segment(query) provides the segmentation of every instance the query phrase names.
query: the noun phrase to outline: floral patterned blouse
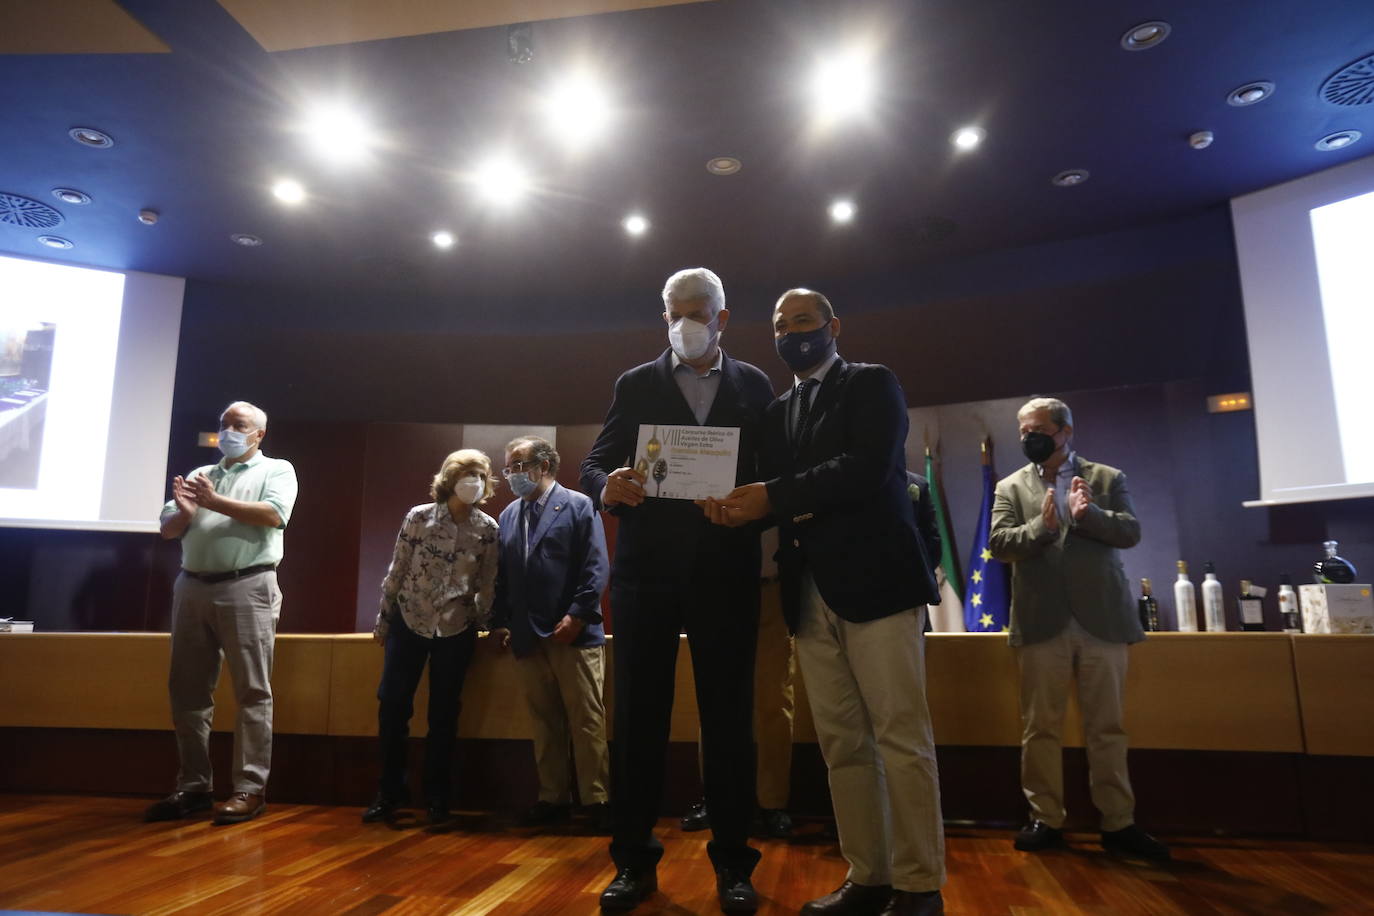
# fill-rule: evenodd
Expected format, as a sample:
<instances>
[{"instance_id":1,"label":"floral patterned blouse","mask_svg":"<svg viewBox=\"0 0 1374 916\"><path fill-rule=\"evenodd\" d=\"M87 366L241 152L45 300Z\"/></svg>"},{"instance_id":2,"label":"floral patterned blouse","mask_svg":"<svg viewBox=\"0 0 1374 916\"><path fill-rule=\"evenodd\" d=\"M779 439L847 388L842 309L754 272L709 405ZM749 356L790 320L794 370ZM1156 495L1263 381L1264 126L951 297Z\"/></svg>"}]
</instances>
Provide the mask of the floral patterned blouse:
<instances>
[{"instance_id":1,"label":"floral patterned blouse","mask_svg":"<svg viewBox=\"0 0 1374 916\"><path fill-rule=\"evenodd\" d=\"M399 533L392 562L382 585L382 600L374 632L384 637L396 610L400 612L407 627L418 635L427 638L454 636L474 625L484 629L489 625L497 571L499 543L497 521L473 506L466 520L456 523L445 503L433 502L410 508Z\"/></svg>"}]
</instances>

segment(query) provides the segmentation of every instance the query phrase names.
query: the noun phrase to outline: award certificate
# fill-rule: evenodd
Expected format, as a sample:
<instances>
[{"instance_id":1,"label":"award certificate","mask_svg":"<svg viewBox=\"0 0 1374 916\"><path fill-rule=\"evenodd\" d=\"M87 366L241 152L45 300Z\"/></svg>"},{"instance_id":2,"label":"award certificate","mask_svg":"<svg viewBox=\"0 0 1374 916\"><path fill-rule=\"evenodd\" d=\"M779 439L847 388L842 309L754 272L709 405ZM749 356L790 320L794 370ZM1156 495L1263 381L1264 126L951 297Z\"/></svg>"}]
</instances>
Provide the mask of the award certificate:
<instances>
[{"instance_id":1,"label":"award certificate","mask_svg":"<svg viewBox=\"0 0 1374 916\"><path fill-rule=\"evenodd\" d=\"M640 426L634 457L634 468L646 475L645 490L647 496L691 500L725 496L735 488L740 432L739 427L683 426L644 424Z\"/></svg>"}]
</instances>

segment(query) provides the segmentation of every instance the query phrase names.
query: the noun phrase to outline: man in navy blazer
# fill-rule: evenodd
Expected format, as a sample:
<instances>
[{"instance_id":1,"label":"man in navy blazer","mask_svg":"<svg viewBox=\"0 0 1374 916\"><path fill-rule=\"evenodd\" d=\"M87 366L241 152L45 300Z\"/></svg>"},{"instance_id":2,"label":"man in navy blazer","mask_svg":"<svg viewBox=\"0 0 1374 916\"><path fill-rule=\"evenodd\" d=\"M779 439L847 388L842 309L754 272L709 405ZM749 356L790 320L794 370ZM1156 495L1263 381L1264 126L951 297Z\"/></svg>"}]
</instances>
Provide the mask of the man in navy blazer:
<instances>
[{"instance_id":1,"label":"man in navy blazer","mask_svg":"<svg viewBox=\"0 0 1374 916\"><path fill-rule=\"evenodd\" d=\"M718 344L729 317L719 277L702 267L678 272L664 285L663 298L670 348L655 360L629 370L618 379L605 423L582 467L582 489L619 520L611 583L615 708L612 785L614 829L611 853L618 872L600 899L604 909L631 909L656 890L656 866L664 850L652 832L661 804L680 634L685 630L690 644L701 727L705 797L713 838L706 848L716 871L720 905L728 912L753 912L758 900L749 878L760 854L748 844L749 820L754 809L753 673L758 626L761 553L758 527L732 530L711 525L692 501L645 496L645 474L633 467L641 424L734 427L741 431L735 483L757 479L758 428L764 409L772 399L771 383L759 369L726 356Z\"/></svg>"},{"instance_id":2,"label":"man in navy blazer","mask_svg":"<svg viewBox=\"0 0 1374 916\"><path fill-rule=\"evenodd\" d=\"M834 348L841 326L828 299L815 291L794 288L779 299L773 313L776 348L795 376L795 386L768 406L763 425L760 481L736 489L725 500L705 500L704 511L719 525L745 525L770 516L778 522L784 613L797 634L797 651L830 784L842 853L851 867L844 883L833 893L802 906L809 916L928 916L943 912L944 850L934 739L926 701L923 631L926 605L939 601L932 563L921 540L908 490L904 446L909 423L904 395L894 374L884 366L844 362Z\"/></svg>"},{"instance_id":3,"label":"man in navy blazer","mask_svg":"<svg viewBox=\"0 0 1374 916\"><path fill-rule=\"evenodd\" d=\"M523 436L507 445L503 473L518 498L503 510L499 519L500 549L492 627L512 650L534 729L534 748L539 779L539 799L524 817L526 825L537 826L568 820L572 799L573 773L569 767L569 748L575 765L578 795L597 830L609 830L608 765L603 689L605 640L600 603L609 573L604 531L599 515L585 494L568 490L555 481L560 457L551 442L537 436Z\"/></svg>"}]
</instances>

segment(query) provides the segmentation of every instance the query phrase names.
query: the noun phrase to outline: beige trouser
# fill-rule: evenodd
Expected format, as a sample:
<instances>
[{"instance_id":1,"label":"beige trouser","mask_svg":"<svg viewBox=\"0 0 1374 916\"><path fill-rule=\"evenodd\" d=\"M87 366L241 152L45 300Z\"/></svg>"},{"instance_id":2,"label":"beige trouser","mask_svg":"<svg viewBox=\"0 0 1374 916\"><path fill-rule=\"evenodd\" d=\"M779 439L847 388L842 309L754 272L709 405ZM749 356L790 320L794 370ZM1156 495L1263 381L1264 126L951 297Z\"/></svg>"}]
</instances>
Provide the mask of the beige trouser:
<instances>
[{"instance_id":1,"label":"beige trouser","mask_svg":"<svg viewBox=\"0 0 1374 916\"><path fill-rule=\"evenodd\" d=\"M866 885L890 885L899 890L922 892L940 889L945 878L943 830L933 732L927 704L923 633L925 606L862 623L849 622L832 613L808 574L803 580L797 650L822 753L826 761L842 854L850 866L847 880Z\"/></svg>"},{"instance_id":2,"label":"beige trouser","mask_svg":"<svg viewBox=\"0 0 1374 916\"><path fill-rule=\"evenodd\" d=\"M759 808L785 810L789 800L795 702L795 645L781 610L780 585L774 580L761 585L759 630L756 652L754 687L754 732L756 744L756 794ZM699 735L699 771L703 767Z\"/></svg>"},{"instance_id":3,"label":"beige trouser","mask_svg":"<svg viewBox=\"0 0 1374 916\"><path fill-rule=\"evenodd\" d=\"M1034 818L1054 828L1061 828L1065 820L1062 762L1062 729L1071 680L1076 679L1089 769L1091 798L1101 814L1101 831L1114 831L1128 826L1134 822L1134 800L1127 769L1127 736L1123 726L1123 701L1129 646L1097 639L1072 618L1065 630L1052 639L1021 647L1017 652L1021 677L1020 702L1023 725L1021 768L1022 787Z\"/></svg>"},{"instance_id":4,"label":"beige trouser","mask_svg":"<svg viewBox=\"0 0 1374 916\"><path fill-rule=\"evenodd\" d=\"M604 695L604 646L581 648L563 644L551 639L540 639L531 655L515 662L533 725L533 740L539 783L539 800L553 804L569 804L572 800L573 771L570 762L569 747L576 772L579 800L584 805L604 803L608 801L609 763L606 739Z\"/></svg>"}]
</instances>

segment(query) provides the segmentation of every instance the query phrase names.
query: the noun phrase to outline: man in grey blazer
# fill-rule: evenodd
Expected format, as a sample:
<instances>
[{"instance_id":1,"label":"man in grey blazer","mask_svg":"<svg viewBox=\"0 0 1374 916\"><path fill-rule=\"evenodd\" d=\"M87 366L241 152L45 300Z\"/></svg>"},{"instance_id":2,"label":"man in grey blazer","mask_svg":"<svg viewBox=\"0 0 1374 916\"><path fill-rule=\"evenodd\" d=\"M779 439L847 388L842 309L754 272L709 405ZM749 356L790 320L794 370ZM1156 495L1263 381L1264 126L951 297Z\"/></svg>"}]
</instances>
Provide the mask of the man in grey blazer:
<instances>
[{"instance_id":1,"label":"man in grey blazer","mask_svg":"<svg viewBox=\"0 0 1374 916\"><path fill-rule=\"evenodd\" d=\"M1118 551L1138 544L1141 530L1121 470L1079 458L1072 448L1074 428L1070 408L1060 399L1036 397L1017 412L1023 450L1031 462L998 483L991 518L990 548L995 558L1013 566L1010 644L1017 648L1023 726L1021 780L1031 811L1031 822L1019 832L1013 845L1023 851L1037 851L1063 844L1062 726L1071 680L1076 679L1089 767L1091 798L1101 814L1102 846L1113 853L1156 860L1169 859L1169 849L1134 824L1134 800L1127 769L1127 738L1122 721L1128 645L1144 639Z\"/></svg>"}]
</instances>

